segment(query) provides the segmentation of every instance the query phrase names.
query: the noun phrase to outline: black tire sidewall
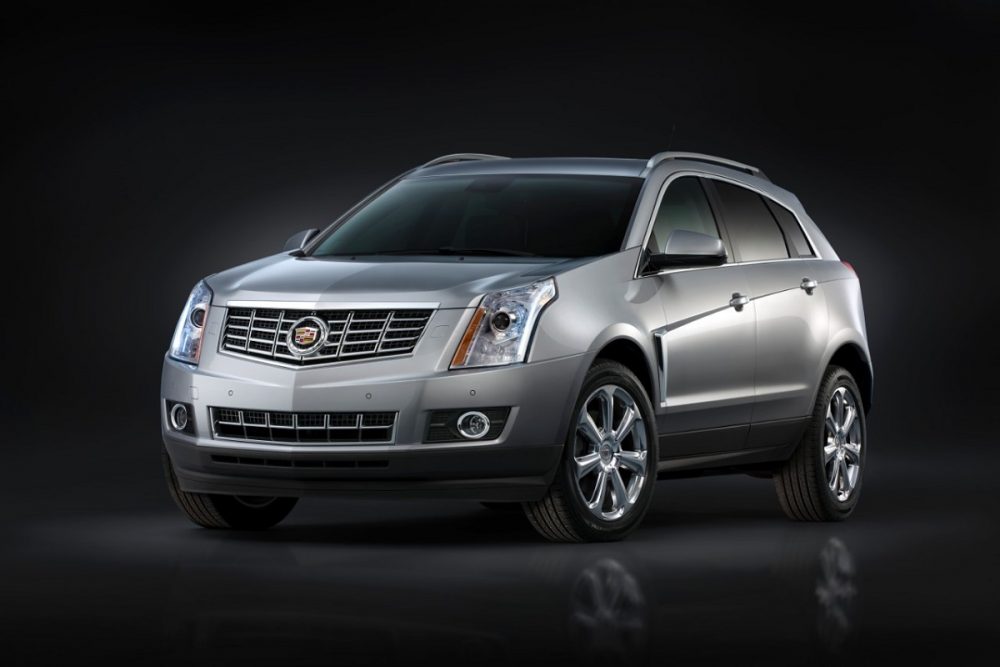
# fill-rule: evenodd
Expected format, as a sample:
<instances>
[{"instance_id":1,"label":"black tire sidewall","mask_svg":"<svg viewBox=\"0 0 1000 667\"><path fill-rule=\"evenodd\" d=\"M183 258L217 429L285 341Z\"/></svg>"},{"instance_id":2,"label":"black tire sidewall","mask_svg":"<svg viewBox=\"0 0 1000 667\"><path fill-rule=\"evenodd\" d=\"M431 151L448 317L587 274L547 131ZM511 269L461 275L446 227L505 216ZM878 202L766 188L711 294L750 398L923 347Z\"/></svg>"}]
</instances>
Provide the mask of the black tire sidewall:
<instances>
[{"instance_id":1,"label":"black tire sidewall","mask_svg":"<svg viewBox=\"0 0 1000 667\"><path fill-rule=\"evenodd\" d=\"M656 467L658 460L657 435L654 410L645 389L633 373L618 362L599 361L588 372L573 410L564 447L563 457L556 477L570 509L570 518L576 531L586 540L597 541L607 541L621 539L637 527L645 515L652 500L656 479ZM608 384L621 386L634 398L640 410L647 437L647 477L635 505L628 515L619 520L611 521L602 520L592 514L580 496L576 487L574 455L577 417L587 397L599 387Z\"/></svg>"},{"instance_id":2,"label":"black tire sidewall","mask_svg":"<svg viewBox=\"0 0 1000 667\"><path fill-rule=\"evenodd\" d=\"M257 530L269 528L277 524L287 516L297 502L297 498L275 497L268 504L258 507L250 506L243 503L234 496L220 495L212 495L211 499L217 511L232 528L237 529Z\"/></svg>"}]
</instances>

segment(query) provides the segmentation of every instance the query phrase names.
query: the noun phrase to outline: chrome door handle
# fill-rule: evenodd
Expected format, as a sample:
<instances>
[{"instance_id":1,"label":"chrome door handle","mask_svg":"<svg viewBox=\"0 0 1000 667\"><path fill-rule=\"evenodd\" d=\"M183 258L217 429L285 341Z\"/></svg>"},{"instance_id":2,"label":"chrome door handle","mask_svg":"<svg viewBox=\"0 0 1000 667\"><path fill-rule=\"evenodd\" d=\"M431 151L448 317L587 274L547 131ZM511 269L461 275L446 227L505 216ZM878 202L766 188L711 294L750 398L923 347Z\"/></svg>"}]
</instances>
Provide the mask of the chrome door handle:
<instances>
[{"instance_id":1,"label":"chrome door handle","mask_svg":"<svg viewBox=\"0 0 1000 667\"><path fill-rule=\"evenodd\" d=\"M733 293L732 297L729 304L738 311L742 311L743 307L750 302L750 298L748 296L738 293Z\"/></svg>"},{"instance_id":2,"label":"chrome door handle","mask_svg":"<svg viewBox=\"0 0 1000 667\"><path fill-rule=\"evenodd\" d=\"M812 294L814 290L818 287L818 282L815 280L804 276L800 284L800 288L806 291L807 294Z\"/></svg>"}]
</instances>

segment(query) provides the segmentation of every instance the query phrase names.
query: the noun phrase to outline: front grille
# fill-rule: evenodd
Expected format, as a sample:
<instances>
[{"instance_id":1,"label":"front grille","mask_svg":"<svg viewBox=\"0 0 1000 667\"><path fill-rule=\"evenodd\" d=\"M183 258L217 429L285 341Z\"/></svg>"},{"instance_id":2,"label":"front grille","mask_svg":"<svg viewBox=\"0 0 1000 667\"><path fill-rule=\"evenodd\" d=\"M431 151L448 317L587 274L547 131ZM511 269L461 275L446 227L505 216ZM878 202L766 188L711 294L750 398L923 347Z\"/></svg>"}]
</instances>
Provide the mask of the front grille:
<instances>
[{"instance_id":1,"label":"front grille","mask_svg":"<svg viewBox=\"0 0 1000 667\"><path fill-rule=\"evenodd\" d=\"M234 307L228 309L220 345L222 350L233 353L269 359L296 366L304 366L358 359L408 354L413 351L433 312L429 310L291 310ZM326 322L329 330L325 343L314 352L306 356L295 355L289 350L286 340L289 330L296 321L309 316L314 316Z\"/></svg>"},{"instance_id":2,"label":"front grille","mask_svg":"<svg viewBox=\"0 0 1000 667\"><path fill-rule=\"evenodd\" d=\"M221 439L286 443L323 444L385 444L393 442L396 412L278 412L210 407L214 437Z\"/></svg>"}]
</instances>

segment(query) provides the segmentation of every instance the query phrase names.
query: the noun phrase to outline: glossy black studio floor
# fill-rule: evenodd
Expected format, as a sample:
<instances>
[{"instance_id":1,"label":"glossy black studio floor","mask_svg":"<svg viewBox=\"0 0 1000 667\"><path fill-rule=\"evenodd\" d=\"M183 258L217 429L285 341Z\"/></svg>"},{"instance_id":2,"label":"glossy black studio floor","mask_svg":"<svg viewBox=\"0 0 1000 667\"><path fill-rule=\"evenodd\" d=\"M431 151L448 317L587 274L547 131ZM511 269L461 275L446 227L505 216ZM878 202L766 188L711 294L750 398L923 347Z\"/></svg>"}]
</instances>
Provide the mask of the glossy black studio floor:
<instances>
[{"instance_id":1,"label":"glossy black studio floor","mask_svg":"<svg viewBox=\"0 0 1000 667\"><path fill-rule=\"evenodd\" d=\"M873 663L903 657L929 662L969 655L961 664L974 664L976 652L997 637L997 508L994 477L986 460L971 468L955 460L943 465L929 458L892 462L875 455L860 511L847 524L793 524L782 517L769 482L738 476L661 483L645 525L624 544L557 545L541 542L519 513L485 510L474 503L306 500L284 525L267 533L223 533L192 527L170 506L162 489L140 495L134 506L65 497L55 504L6 508L3 599L4 652L17 664L67 664L96 658L173 665L424 664L667 664L747 660L776 664Z\"/></svg>"}]
</instances>

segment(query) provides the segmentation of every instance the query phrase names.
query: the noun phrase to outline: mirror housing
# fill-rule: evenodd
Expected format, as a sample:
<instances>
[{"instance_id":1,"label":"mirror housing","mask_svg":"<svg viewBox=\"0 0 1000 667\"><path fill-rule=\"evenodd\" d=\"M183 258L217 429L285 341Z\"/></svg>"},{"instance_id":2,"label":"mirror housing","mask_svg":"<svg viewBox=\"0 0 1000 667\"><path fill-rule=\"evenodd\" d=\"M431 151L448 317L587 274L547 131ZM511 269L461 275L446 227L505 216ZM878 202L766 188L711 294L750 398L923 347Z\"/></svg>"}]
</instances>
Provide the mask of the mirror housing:
<instances>
[{"instance_id":1,"label":"mirror housing","mask_svg":"<svg viewBox=\"0 0 1000 667\"><path fill-rule=\"evenodd\" d=\"M685 230L673 230L667 240L664 253L650 253L647 257L646 267L655 271L673 267L694 266L716 266L725 263L727 256L723 242L718 238L696 232Z\"/></svg>"},{"instance_id":2,"label":"mirror housing","mask_svg":"<svg viewBox=\"0 0 1000 667\"><path fill-rule=\"evenodd\" d=\"M288 238L284 245L283 252L296 251L302 248L315 237L319 230L314 228L310 228L299 232Z\"/></svg>"}]
</instances>

